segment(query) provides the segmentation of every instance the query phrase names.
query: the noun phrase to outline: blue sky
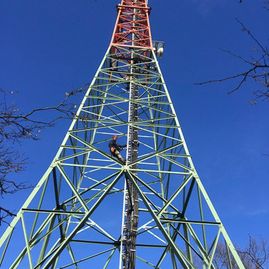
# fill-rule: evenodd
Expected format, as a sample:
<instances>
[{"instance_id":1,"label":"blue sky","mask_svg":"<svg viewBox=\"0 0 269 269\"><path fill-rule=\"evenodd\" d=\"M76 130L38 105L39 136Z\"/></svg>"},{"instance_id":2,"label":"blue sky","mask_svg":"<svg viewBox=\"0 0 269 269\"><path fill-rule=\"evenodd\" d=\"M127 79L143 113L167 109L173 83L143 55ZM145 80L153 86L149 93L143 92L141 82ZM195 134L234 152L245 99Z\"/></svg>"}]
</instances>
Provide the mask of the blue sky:
<instances>
[{"instance_id":1,"label":"blue sky","mask_svg":"<svg viewBox=\"0 0 269 269\"><path fill-rule=\"evenodd\" d=\"M194 86L195 82L221 77L242 70L243 66L241 62L222 52L221 49L228 49L246 57L255 51L255 46L235 21L236 16L252 29L260 40L268 43L268 37L265 30L268 23L269 13L262 8L263 1L247 1L243 6L239 1L201 0L175 0L169 1L153 0L149 2L152 7L151 22L154 39L165 41L165 53L160 63L196 167L213 202L232 239L237 246L247 244L249 234L268 239L269 206L268 189L269 159L268 122L269 102L261 102L256 105L251 105L253 85L249 84L240 91L232 95L227 95L227 91L233 86L229 83L204 86ZM81 0L76 2L69 0L49 0L45 1L27 0L0 0L0 87L16 91L10 100L26 111L34 107L40 107L57 103L64 97L65 92L90 82L109 44L116 16L116 0ZM50 163L68 127L69 122L62 122L55 127L42 132L40 141L34 142L26 141L18 146L28 159L29 163L26 170L17 179L35 184ZM16 195L16 203L10 203L12 197L6 197L3 202L16 211L30 192L26 191Z\"/></svg>"}]
</instances>

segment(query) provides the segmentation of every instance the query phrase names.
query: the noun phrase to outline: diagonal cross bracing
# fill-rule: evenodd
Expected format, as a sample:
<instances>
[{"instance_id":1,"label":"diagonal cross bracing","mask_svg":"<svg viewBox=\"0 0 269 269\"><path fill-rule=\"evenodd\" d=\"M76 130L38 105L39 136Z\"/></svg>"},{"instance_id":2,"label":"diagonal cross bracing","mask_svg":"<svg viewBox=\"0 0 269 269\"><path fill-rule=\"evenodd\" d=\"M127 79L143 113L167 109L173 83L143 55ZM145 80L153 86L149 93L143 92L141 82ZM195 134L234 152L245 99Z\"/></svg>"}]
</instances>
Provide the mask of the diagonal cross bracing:
<instances>
[{"instance_id":1,"label":"diagonal cross bracing","mask_svg":"<svg viewBox=\"0 0 269 269\"><path fill-rule=\"evenodd\" d=\"M118 15L111 43L86 93L66 135L53 161L20 210L0 239L0 265L4 268L67 268L140 269L149 267L157 269L200 268L216 268L216 251L219 245L225 245L229 268L244 268L242 263L198 175L187 147L174 107L159 66L152 40L149 21L150 10L146 0L123 0L118 7ZM119 144L127 145L127 150L121 152L126 162L110 153L108 145L112 135L118 135Z\"/></svg>"}]
</instances>

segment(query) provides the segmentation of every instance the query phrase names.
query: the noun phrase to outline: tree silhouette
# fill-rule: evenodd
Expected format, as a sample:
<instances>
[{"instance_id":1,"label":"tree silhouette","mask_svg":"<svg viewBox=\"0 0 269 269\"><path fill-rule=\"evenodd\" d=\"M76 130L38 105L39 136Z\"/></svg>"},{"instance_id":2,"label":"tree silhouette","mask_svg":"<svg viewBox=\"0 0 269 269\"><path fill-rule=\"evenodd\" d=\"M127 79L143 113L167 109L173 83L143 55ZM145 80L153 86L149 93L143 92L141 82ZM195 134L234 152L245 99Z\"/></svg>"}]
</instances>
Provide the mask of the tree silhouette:
<instances>
[{"instance_id":1,"label":"tree silhouette","mask_svg":"<svg viewBox=\"0 0 269 269\"><path fill-rule=\"evenodd\" d=\"M17 148L18 144L26 140L32 140L34 141L39 139L41 131L46 128L53 127L57 121L66 118L73 118L76 106L70 101L70 97L77 95L85 90L86 84L85 86L66 93L64 98L59 104L52 106L34 108L30 111L26 112L21 112L21 108L16 105L12 104L8 101L10 96L15 92L2 89L0 89L0 160L0 194L2 199L7 195L16 193L27 188L32 188L25 182L21 183L16 181L16 174L22 171L25 167L27 160ZM0 207L0 225L4 223L8 224L8 218L16 215L9 209L1 206Z\"/></svg>"}]
</instances>

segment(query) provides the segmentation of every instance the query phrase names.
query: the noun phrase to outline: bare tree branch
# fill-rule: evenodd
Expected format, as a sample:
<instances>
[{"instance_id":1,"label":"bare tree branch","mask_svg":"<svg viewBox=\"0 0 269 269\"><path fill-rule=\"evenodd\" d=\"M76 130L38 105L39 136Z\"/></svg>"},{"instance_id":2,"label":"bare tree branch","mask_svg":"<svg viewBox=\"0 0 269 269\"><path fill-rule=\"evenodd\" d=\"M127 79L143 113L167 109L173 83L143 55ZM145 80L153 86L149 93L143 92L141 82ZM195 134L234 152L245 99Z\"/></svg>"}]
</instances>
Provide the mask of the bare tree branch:
<instances>
[{"instance_id":1,"label":"bare tree branch","mask_svg":"<svg viewBox=\"0 0 269 269\"><path fill-rule=\"evenodd\" d=\"M202 82L195 83L195 85L203 85L215 83L222 83L228 81L235 81L235 85L232 89L228 91L228 95L241 89L248 80L253 82L260 88L253 90L254 100L251 101L256 104L257 100L269 100L269 52L268 48L261 43L255 36L240 20L236 18L237 23L241 26L242 30L247 33L247 34L257 47L257 52L248 59L228 50L221 50L224 52L238 59L247 66L244 71L228 76L219 79L215 79Z\"/></svg>"},{"instance_id":2,"label":"bare tree branch","mask_svg":"<svg viewBox=\"0 0 269 269\"><path fill-rule=\"evenodd\" d=\"M253 268L259 268L264 269L266 264L268 264L269 252L268 243L264 240L260 240L259 242L255 239L253 237L249 236L249 242L248 247L244 250L240 250L238 251L241 256L247 265L248 264L253 265L252 269Z\"/></svg>"},{"instance_id":3,"label":"bare tree branch","mask_svg":"<svg viewBox=\"0 0 269 269\"><path fill-rule=\"evenodd\" d=\"M262 45L262 44L249 29L237 18L236 17L237 24L238 22L240 26L241 24L242 30L243 32L247 32L247 33L250 37L258 46L264 54L268 56L268 52L267 48Z\"/></svg>"},{"instance_id":4,"label":"bare tree branch","mask_svg":"<svg viewBox=\"0 0 269 269\"><path fill-rule=\"evenodd\" d=\"M84 92L88 85L84 86L66 93L62 101L58 104L54 106L48 106L35 108L30 111L24 113L16 106L7 101L14 92L5 90L0 88L0 167L0 195L2 198L6 195L13 194L19 191L32 187L27 184L23 183L18 183L15 179L16 174L24 170L27 160L17 150L17 144L24 140L35 140L39 139L41 130L47 128L54 126L55 123L61 119L68 118L73 118L76 106L70 101L70 98L80 93ZM0 206L0 224L4 223L8 224L8 218L15 216L9 209Z\"/></svg>"},{"instance_id":5,"label":"bare tree branch","mask_svg":"<svg viewBox=\"0 0 269 269\"><path fill-rule=\"evenodd\" d=\"M251 236L249 236L249 240L248 244L245 248L241 249L236 249L246 269L263 269L268 268L269 262L269 248L268 243L264 240L258 240ZM215 267L218 269L231 268L229 267L230 261L232 264L232 268L236 267L234 260L229 261L229 255L227 255L227 247L223 244L219 243L216 250L214 262Z\"/></svg>"},{"instance_id":6,"label":"bare tree branch","mask_svg":"<svg viewBox=\"0 0 269 269\"><path fill-rule=\"evenodd\" d=\"M5 220L5 219L9 217L15 217L16 215L10 211L2 207L0 207L0 225L1 227L2 223L4 223L8 225L10 224Z\"/></svg>"}]
</instances>

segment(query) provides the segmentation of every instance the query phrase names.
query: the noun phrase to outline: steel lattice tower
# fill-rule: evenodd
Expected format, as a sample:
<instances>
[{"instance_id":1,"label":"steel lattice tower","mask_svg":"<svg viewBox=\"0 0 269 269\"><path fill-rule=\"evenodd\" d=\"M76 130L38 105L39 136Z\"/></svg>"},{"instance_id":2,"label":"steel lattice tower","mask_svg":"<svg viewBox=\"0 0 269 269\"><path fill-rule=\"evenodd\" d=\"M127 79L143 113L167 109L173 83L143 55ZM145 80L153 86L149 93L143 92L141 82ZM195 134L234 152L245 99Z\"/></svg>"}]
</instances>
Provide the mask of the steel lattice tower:
<instances>
[{"instance_id":1,"label":"steel lattice tower","mask_svg":"<svg viewBox=\"0 0 269 269\"><path fill-rule=\"evenodd\" d=\"M123 0L118 7L118 15L111 43L89 88L53 161L26 201L17 215L0 239L1 254L0 261L2 268L44 269L53 268L96 268L131 269L154 268L158 269L199 268L218 268L215 264L217 247L221 247L227 258L227 268L244 268L242 263L195 169L156 57L156 49L152 41L149 20L150 10L146 0ZM119 140L127 144L126 165L109 154L108 145L112 135L119 135Z\"/></svg>"}]
</instances>

